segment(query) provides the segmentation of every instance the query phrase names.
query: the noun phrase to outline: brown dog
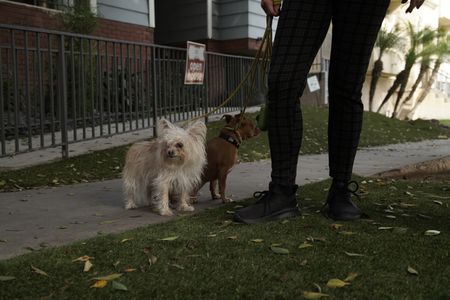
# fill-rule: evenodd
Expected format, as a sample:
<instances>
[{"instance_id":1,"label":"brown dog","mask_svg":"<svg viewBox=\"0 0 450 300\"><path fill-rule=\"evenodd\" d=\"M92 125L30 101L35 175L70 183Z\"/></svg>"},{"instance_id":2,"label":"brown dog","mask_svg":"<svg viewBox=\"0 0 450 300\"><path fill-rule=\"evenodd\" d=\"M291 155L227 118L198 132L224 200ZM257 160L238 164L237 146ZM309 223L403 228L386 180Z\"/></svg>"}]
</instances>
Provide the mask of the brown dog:
<instances>
[{"instance_id":1,"label":"brown dog","mask_svg":"<svg viewBox=\"0 0 450 300\"><path fill-rule=\"evenodd\" d=\"M210 182L210 190L212 199L217 199L221 198L223 203L232 202L232 199L226 197L225 191L227 175L238 160L238 149L242 141L259 135L260 130L251 119L242 114L238 114L234 116L228 115L224 115L227 125L221 129L219 136L209 140L206 147L207 157L207 165L203 172L201 185L194 192L194 203L196 199L197 192L206 182ZM219 186L219 194L216 193L217 182Z\"/></svg>"}]
</instances>

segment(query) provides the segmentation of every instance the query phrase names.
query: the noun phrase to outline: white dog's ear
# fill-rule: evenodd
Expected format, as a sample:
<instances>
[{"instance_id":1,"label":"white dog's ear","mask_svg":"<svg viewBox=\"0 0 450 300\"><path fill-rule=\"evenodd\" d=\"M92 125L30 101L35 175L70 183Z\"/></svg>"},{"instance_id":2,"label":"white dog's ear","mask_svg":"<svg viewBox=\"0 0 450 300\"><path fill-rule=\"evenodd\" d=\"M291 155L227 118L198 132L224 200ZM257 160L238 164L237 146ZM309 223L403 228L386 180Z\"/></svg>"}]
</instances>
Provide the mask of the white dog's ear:
<instances>
[{"instance_id":1,"label":"white dog's ear","mask_svg":"<svg viewBox=\"0 0 450 300\"><path fill-rule=\"evenodd\" d=\"M198 121L193 124L187 129L188 133L195 138L204 141L206 137L207 128L205 124L203 122L199 121Z\"/></svg>"},{"instance_id":2,"label":"white dog's ear","mask_svg":"<svg viewBox=\"0 0 450 300\"><path fill-rule=\"evenodd\" d=\"M157 127L157 131L158 135L164 134L163 133L167 130L173 129L176 127L171 122L164 118L161 118L158 123Z\"/></svg>"}]
</instances>

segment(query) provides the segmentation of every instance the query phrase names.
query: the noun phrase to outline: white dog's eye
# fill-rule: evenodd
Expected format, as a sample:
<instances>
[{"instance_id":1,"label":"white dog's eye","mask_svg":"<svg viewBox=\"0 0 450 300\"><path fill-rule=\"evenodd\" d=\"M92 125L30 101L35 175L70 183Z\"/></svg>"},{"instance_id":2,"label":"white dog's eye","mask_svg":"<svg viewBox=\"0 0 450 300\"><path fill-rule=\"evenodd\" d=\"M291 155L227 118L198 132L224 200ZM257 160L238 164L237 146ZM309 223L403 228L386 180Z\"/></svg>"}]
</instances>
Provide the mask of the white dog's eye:
<instances>
[{"instance_id":1,"label":"white dog's eye","mask_svg":"<svg viewBox=\"0 0 450 300\"><path fill-rule=\"evenodd\" d=\"M176 144L177 149L178 148L182 148L183 147L183 143L180 142Z\"/></svg>"}]
</instances>

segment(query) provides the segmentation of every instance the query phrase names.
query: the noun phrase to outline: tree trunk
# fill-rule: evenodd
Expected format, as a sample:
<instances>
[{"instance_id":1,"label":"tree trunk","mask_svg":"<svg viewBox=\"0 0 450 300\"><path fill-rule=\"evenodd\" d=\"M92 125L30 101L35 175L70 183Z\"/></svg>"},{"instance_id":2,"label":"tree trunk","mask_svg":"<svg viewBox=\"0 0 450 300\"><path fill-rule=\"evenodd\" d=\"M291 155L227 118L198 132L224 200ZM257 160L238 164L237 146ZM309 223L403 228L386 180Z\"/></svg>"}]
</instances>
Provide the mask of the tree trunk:
<instances>
[{"instance_id":1,"label":"tree trunk","mask_svg":"<svg viewBox=\"0 0 450 300\"><path fill-rule=\"evenodd\" d=\"M373 108L373 100L375 93L377 84L381 75L383 68L383 63L381 59L378 59L374 64L372 71L372 76L370 85L369 98L369 111L372 112Z\"/></svg>"},{"instance_id":2,"label":"tree trunk","mask_svg":"<svg viewBox=\"0 0 450 300\"><path fill-rule=\"evenodd\" d=\"M391 118L395 118L397 116L397 112L400 106L401 101L407 86L410 73L411 69L410 68L406 70L405 69L405 74L404 74L402 82L401 82L399 91L397 95L397 99L395 103L393 113L391 117Z\"/></svg>"},{"instance_id":3,"label":"tree trunk","mask_svg":"<svg viewBox=\"0 0 450 300\"><path fill-rule=\"evenodd\" d=\"M409 114L412 118L412 116L415 111L424 100L429 93L431 89L432 86L436 80L438 72L442 63L442 61L441 60L437 60L432 71L430 78L426 83L422 92L417 99L417 100L414 106L410 112Z\"/></svg>"},{"instance_id":4,"label":"tree trunk","mask_svg":"<svg viewBox=\"0 0 450 300\"><path fill-rule=\"evenodd\" d=\"M404 103L408 103L412 98L424 76L426 73L428 69L428 65L421 65L420 71L416 80L409 94L405 100Z\"/></svg>"},{"instance_id":5,"label":"tree trunk","mask_svg":"<svg viewBox=\"0 0 450 300\"><path fill-rule=\"evenodd\" d=\"M388 90L387 94L380 105L377 110L377 113L379 113L382 107L387 103L390 98L395 92L399 86L400 86L403 81L404 74L406 73L406 70L402 70L401 72L397 74L396 78L390 89Z\"/></svg>"}]
</instances>

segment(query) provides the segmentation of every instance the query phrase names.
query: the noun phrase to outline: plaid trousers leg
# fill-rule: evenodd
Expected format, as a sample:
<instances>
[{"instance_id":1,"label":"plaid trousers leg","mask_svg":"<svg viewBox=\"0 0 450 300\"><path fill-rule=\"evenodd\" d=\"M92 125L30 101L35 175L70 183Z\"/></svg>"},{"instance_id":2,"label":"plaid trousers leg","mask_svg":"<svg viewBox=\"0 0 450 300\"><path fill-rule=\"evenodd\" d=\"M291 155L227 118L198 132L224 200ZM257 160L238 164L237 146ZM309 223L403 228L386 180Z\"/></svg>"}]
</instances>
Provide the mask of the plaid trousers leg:
<instances>
[{"instance_id":1,"label":"plaid trousers leg","mask_svg":"<svg viewBox=\"0 0 450 300\"><path fill-rule=\"evenodd\" d=\"M350 180L362 126L363 112L363 105L361 101L361 93L371 53L379 30L391 0L334 0L333 5L333 13L332 22L333 26L329 81L329 112L328 135L329 158L330 176L338 180L346 181Z\"/></svg>"},{"instance_id":2,"label":"plaid trousers leg","mask_svg":"<svg viewBox=\"0 0 450 300\"><path fill-rule=\"evenodd\" d=\"M309 70L328 30L332 15L332 0L284 0L276 32L270 69L268 79L269 90L268 95L268 131L272 165L272 183L287 185L295 184L296 173L298 158L302 137L302 116L299 101L299 97L303 91Z\"/></svg>"}]
</instances>

